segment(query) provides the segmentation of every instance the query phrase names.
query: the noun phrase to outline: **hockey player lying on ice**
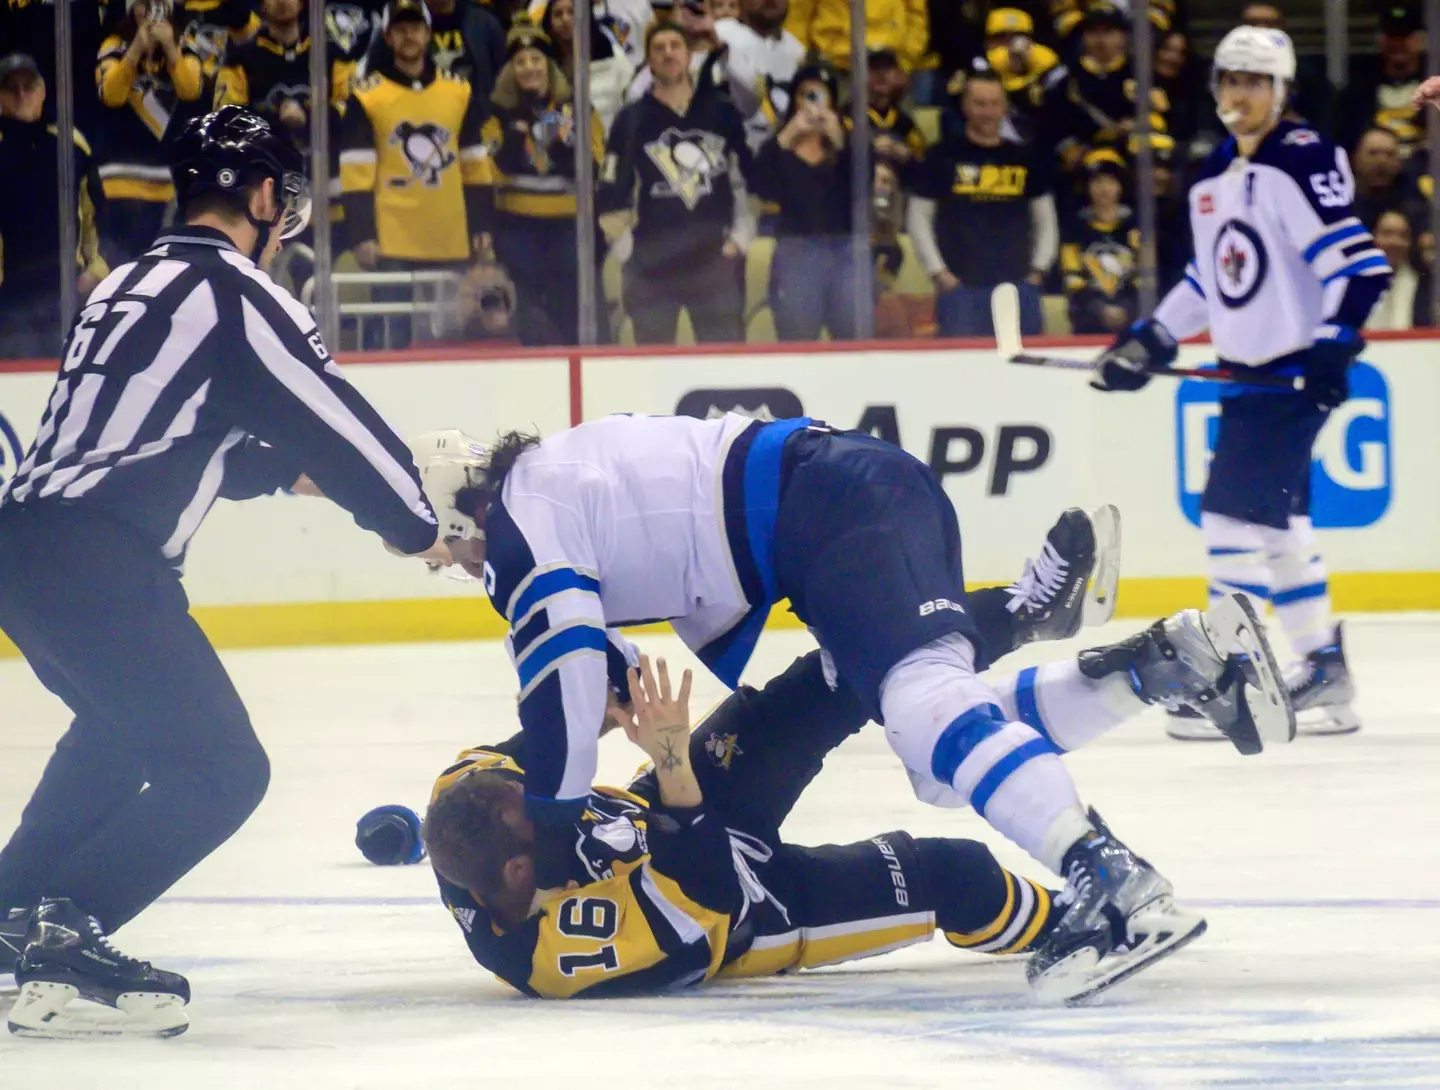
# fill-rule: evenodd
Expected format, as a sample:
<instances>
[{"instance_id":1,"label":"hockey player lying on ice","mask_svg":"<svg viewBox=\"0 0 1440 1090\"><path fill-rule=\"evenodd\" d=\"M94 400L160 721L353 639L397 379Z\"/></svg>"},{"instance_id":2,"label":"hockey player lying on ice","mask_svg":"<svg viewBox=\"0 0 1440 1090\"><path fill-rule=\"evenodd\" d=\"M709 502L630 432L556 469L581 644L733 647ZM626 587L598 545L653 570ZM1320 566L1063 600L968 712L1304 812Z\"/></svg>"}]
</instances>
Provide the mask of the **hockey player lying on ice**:
<instances>
[{"instance_id":1,"label":"hockey player lying on ice","mask_svg":"<svg viewBox=\"0 0 1440 1090\"><path fill-rule=\"evenodd\" d=\"M628 677L636 718L625 730L653 762L627 789L596 787L576 824L566 884L537 890L534 863L536 828L524 814L525 773L516 760L520 739L464 751L437 781L423 830L443 898L478 963L527 995L554 998L630 995L718 979L768 975L867 957L930 939L937 927L955 947L986 953L1047 952L1063 976L1031 979L1039 998L1075 1000L1097 993L1154 960L1154 950L1137 949L1127 958L1125 920L1109 905L1080 940L1072 927L1056 931L1072 899L1004 869L983 844L971 840L916 838L900 830L848 845L807 848L781 842L779 828L830 752L869 720L858 698L827 683L819 651L803 657L759 691L741 686L689 733L689 671L674 695L663 659L655 678L646 659ZM1197 654L1200 615L1186 610L1120 643L993 681L1008 715L1041 725L1061 750L1085 744L1156 701L1201 700L1220 670L1219 656ZM1095 973L1099 951L1106 951L1104 974Z\"/></svg>"},{"instance_id":2,"label":"hockey player lying on ice","mask_svg":"<svg viewBox=\"0 0 1440 1090\"><path fill-rule=\"evenodd\" d=\"M433 434L411 444L454 560L483 582L492 603L511 623L510 648L519 678L520 762L526 773L523 816L536 835L531 860L539 888L563 888L571 876L575 825L592 803L597 740L608 688L626 662L616 627L663 618L723 683L734 688L771 606L783 598L815 635L834 679L878 722L922 801L974 810L1053 873L1063 874L1074 902L1026 968L1037 991L1069 1000L1092 993L1200 934L1203 919L1175 903L1169 881L1089 816L1059 755L1085 737L1067 730L1075 702L1055 696L1067 718L1058 735L1025 696L1007 701L979 674L1016 643L1015 631L1070 636L1079 628L1079 602L1102 535L1082 511L1064 513L1039 556L1013 588L966 592L956 511L930 468L896 446L805 419L761 423L730 413L716 420L616 415L539 440L511 433L489 449L456 432ZM1241 599L1221 598L1205 621L1188 614L1166 632L1168 653L1198 672L1189 700L1233 738L1293 733L1293 718L1253 610ZM1124 916L1127 941L1116 949L1095 926L1109 906ZM1246 647L1252 690L1223 650Z\"/></svg>"}]
</instances>

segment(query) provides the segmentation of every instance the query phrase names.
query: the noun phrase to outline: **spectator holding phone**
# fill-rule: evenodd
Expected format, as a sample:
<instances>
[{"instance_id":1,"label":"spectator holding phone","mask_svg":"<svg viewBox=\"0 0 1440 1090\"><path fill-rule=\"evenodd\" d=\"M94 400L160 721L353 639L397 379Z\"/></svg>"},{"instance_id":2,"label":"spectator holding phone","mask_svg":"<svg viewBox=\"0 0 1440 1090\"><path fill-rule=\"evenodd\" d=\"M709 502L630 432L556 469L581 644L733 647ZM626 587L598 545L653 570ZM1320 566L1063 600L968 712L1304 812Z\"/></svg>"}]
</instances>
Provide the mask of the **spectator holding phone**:
<instances>
[{"instance_id":1,"label":"spectator holding phone","mask_svg":"<svg viewBox=\"0 0 1440 1090\"><path fill-rule=\"evenodd\" d=\"M851 147L836 108L838 81L834 71L825 65L808 65L796 72L791 109L776 136L762 147L755 164L756 190L761 199L778 204L776 249L771 265L770 302L780 340L816 340L824 327L834 340L855 338L850 182Z\"/></svg>"}]
</instances>

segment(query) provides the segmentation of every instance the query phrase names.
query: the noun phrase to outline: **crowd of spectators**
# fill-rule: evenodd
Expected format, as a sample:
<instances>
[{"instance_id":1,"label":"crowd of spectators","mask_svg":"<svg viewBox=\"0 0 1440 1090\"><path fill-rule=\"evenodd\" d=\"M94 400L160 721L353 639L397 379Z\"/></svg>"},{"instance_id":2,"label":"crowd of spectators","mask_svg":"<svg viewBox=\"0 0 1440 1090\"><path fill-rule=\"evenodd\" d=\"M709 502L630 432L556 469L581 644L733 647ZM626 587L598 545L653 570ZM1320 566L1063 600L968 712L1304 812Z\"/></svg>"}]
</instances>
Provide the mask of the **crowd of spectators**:
<instances>
[{"instance_id":1,"label":"crowd of spectators","mask_svg":"<svg viewBox=\"0 0 1440 1090\"><path fill-rule=\"evenodd\" d=\"M59 202L72 205L79 229L73 272L82 295L112 268L142 253L174 216L166 146L183 124L223 102L246 104L290 131L306 153L315 109L328 115L333 204L327 230L341 267L375 273L366 298L396 314L383 339L350 331L367 348L432 336L568 343L577 340L576 150L587 139L596 164L595 273L611 287L599 334L643 344L673 342L684 323L697 341L743 340L766 311L780 340L847 339L857 334L853 232L871 234L877 329L884 335L989 335L989 290L1000 281L1020 284L1023 328L1111 334L1136 318L1142 269L1135 166L1143 151L1152 163L1158 227L1153 249L1158 292L1178 281L1188 256L1186 179L1223 135L1207 89L1208 60L1197 52L1175 0L867 0L868 82L852 84L849 0L592 0L589 117L575 114L575 0L331 0L325 5L325 91L312 91L307 0L74 0L75 191L62 195L57 175L52 9L36 3L0 7L0 356L55 355L59 348ZM1382 5L1373 52L1356 50L1344 88L1330 86L1322 57L1302 54L1288 113L1334 136L1352 156L1356 210L1398 272L1372 328L1429 326L1432 193L1423 122L1409 99L1429 69L1421 8L1407 0ZM417 272L451 284L455 295L428 324L410 320ZM1148 19L1154 50L1151 98L1136 103L1134 19ZM1282 5L1249 2L1235 12L1247 24L1284 27ZM287 267L298 295L313 299L307 236ZM871 146L854 147L851 99L862 93ZM861 149L870 191L851 199Z\"/></svg>"}]
</instances>

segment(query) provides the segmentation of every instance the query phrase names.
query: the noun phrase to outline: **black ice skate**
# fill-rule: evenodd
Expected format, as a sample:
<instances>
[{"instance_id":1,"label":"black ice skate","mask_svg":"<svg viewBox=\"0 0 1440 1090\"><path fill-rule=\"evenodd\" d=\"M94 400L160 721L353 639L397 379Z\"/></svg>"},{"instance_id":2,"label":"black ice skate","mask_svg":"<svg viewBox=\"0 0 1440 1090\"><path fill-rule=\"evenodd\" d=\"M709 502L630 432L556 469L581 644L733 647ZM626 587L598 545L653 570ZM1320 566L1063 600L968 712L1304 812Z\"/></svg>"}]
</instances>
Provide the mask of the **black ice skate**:
<instances>
[{"instance_id":1,"label":"black ice skate","mask_svg":"<svg viewBox=\"0 0 1440 1090\"><path fill-rule=\"evenodd\" d=\"M1206 614L1187 609L1120 643L1082 653L1079 660L1081 672L1096 679L1123 669L1129 672L1132 688L1141 699L1171 711L1186 708L1246 755L1260 752L1265 745L1290 742L1295 734L1295 715L1263 629L1243 594L1218 599Z\"/></svg>"},{"instance_id":2,"label":"black ice skate","mask_svg":"<svg viewBox=\"0 0 1440 1090\"><path fill-rule=\"evenodd\" d=\"M44 900L31 917L24 948L15 973L20 995L8 1016L9 1031L22 1036L53 1038L85 1037L106 1035L175 1036L189 1028L184 1007L190 999L189 983L180 975L153 968L114 949L97 921L65 899ZM116 1015L93 1004L114 1008Z\"/></svg>"},{"instance_id":3,"label":"black ice skate","mask_svg":"<svg viewBox=\"0 0 1440 1090\"><path fill-rule=\"evenodd\" d=\"M0 975L11 973L23 950L25 937L28 930L31 910L27 908L14 908L0 912Z\"/></svg>"},{"instance_id":4,"label":"black ice skate","mask_svg":"<svg viewBox=\"0 0 1440 1090\"><path fill-rule=\"evenodd\" d=\"M1027 963L1027 977L1037 1000L1076 1004L1103 991L1197 939L1207 929L1204 917L1175 903L1171 883L1114 837L1093 809L1088 813L1094 829L1068 851L1062 865L1067 877L1065 889L1056 897L1056 904L1065 906L1064 914Z\"/></svg>"},{"instance_id":5,"label":"black ice skate","mask_svg":"<svg viewBox=\"0 0 1440 1090\"><path fill-rule=\"evenodd\" d=\"M1027 560L1021 577L1008 588L1009 600L1005 607L1014 617L1015 647L1029 642L1064 639L1074 636L1083 624L1104 624L1113 615L1119 567L1120 535L1119 511L1108 504L1088 515L1078 508L1067 509L1051 529L1037 559Z\"/></svg>"}]
</instances>

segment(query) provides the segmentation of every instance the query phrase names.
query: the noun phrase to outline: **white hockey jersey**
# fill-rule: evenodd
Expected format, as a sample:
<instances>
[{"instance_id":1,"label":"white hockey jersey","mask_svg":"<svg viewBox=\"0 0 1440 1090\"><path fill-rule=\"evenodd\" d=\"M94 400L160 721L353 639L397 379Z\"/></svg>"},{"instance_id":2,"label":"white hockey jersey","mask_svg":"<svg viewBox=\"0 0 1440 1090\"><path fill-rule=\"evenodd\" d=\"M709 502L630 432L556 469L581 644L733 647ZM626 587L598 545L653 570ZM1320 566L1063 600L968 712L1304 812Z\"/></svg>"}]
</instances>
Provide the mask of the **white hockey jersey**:
<instances>
[{"instance_id":1,"label":"white hockey jersey","mask_svg":"<svg viewBox=\"0 0 1440 1090\"><path fill-rule=\"evenodd\" d=\"M533 817L568 821L590 792L608 689L619 684L634 653L613 629L623 625L666 620L721 680L733 688L753 649L771 602L768 550L751 548L773 530L780 485L780 453L785 437L810 423L802 418L765 424L734 413L717 418L614 416L560 433L519 455L486 519L485 587L493 605L511 623L510 648L519 677L527 797Z\"/></svg>"},{"instance_id":2,"label":"white hockey jersey","mask_svg":"<svg viewBox=\"0 0 1440 1090\"><path fill-rule=\"evenodd\" d=\"M1368 231L1353 214L1354 182L1345 153L1306 126L1282 122L1248 159L1239 156L1233 136L1212 152L1188 196L1195 255L1185 278L1156 309L1155 318L1180 340L1208 329L1218 357L1230 364L1262 366L1309 348L1318 340L1335 338L1338 326L1358 330L1389 281L1391 269Z\"/></svg>"}]
</instances>

